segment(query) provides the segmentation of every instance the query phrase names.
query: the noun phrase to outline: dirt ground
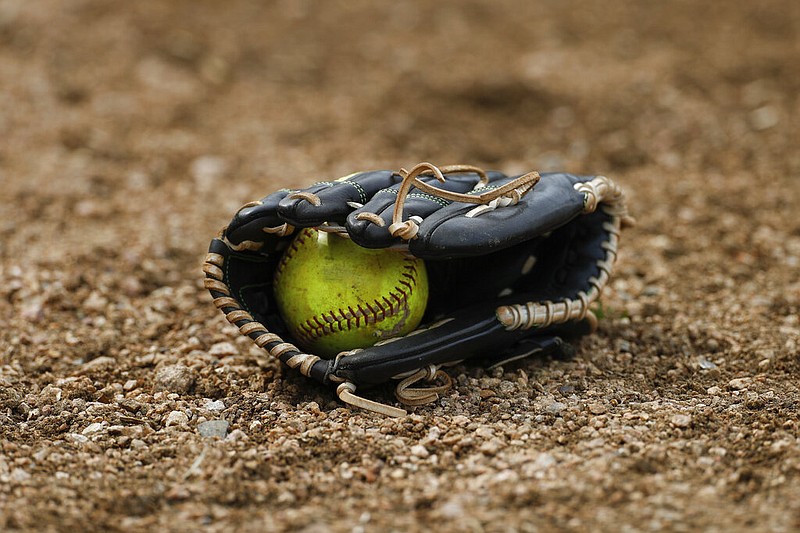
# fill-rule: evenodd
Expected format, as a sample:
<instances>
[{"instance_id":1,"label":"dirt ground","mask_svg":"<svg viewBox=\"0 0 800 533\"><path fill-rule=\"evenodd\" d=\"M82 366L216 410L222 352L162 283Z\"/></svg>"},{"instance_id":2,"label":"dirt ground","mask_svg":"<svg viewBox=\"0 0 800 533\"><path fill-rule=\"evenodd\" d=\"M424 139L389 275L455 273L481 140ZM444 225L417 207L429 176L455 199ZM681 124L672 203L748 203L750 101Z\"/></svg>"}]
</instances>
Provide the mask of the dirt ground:
<instances>
[{"instance_id":1,"label":"dirt ground","mask_svg":"<svg viewBox=\"0 0 800 533\"><path fill-rule=\"evenodd\" d=\"M800 149L800 3L793 1L425 1L407 2L0 0L0 531L552 531L797 531L800 527ZM469 163L506 171L558 170L611 176L623 186L639 225L623 234L617 271L604 296L605 317L597 334L580 342L574 359L525 360L488 374L468 364L450 370L457 385L438 402L397 421L346 407L332 393L263 357L212 307L199 270L209 241L240 205L274 190L367 169L408 167L424 159L437 164ZM200 434L214 420L227 420L226 439ZM392 401L389 388L369 393L374 400Z\"/></svg>"}]
</instances>

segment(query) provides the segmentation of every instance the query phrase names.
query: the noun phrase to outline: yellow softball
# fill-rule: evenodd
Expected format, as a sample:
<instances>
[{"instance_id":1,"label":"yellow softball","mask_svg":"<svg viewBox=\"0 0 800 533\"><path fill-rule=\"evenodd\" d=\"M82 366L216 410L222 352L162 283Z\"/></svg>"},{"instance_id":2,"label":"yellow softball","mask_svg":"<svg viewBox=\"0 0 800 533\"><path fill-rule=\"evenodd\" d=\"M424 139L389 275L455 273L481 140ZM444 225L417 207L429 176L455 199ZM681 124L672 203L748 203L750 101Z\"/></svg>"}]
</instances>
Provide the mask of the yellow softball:
<instances>
[{"instance_id":1,"label":"yellow softball","mask_svg":"<svg viewBox=\"0 0 800 533\"><path fill-rule=\"evenodd\" d=\"M339 352L370 346L379 341L408 334L418 326L424 314L428 297L428 281L424 262L407 253L389 250L372 250L361 247L346 238L313 229L304 229L294 239L280 260L275 272L274 282L275 296L280 314L294 339L301 348L321 357L333 357Z\"/></svg>"}]
</instances>

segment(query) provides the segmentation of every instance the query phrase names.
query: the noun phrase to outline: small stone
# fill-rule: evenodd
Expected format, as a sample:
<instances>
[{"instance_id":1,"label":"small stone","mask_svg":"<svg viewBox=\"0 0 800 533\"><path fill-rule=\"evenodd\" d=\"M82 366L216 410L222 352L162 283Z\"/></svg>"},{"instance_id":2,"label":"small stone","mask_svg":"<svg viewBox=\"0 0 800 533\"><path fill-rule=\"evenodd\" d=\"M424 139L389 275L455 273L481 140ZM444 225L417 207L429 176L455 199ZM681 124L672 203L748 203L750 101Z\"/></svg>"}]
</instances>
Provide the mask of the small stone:
<instances>
[{"instance_id":1,"label":"small stone","mask_svg":"<svg viewBox=\"0 0 800 533\"><path fill-rule=\"evenodd\" d=\"M130 391L136 388L138 384L137 380L127 380L123 386L124 391Z\"/></svg>"},{"instance_id":2,"label":"small stone","mask_svg":"<svg viewBox=\"0 0 800 533\"><path fill-rule=\"evenodd\" d=\"M223 401L219 400L210 400L204 405L204 409L211 411L220 411L224 410L226 406Z\"/></svg>"},{"instance_id":3,"label":"small stone","mask_svg":"<svg viewBox=\"0 0 800 533\"><path fill-rule=\"evenodd\" d=\"M481 426L475 431L475 435L480 438L488 439L494 436L494 432L492 428L487 426Z\"/></svg>"},{"instance_id":4,"label":"small stone","mask_svg":"<svg viewBox=\"0 0 800 533\"><path fill-rule=\"evenodd\" d=\"M82 365L81 370L83 372L100 370L112 367L116 365L116 361L114 358L107 356L100 356Z\"/></svg>"},{"instance_id":5,"label":"small stone","mask_svg":"<svg viewBox=\"0 0 800 533\"><path fill-rule=\"evenodd\" d=\"M202 437L216 437L225 438L229 424L229 422L225 420L211 420L199 424L197 428Z\"/></svg>"},{"instance_id":6,"label":"small stone","mask_svg":"<svg viewBox=\"0 0 800 533\"><path fill-rule=\"evenodd\" d=\"M84 301L82 306L84 310L92 312L100 312L104 310L108 304L108 300L96 291L92 291L88 297Z\"/></svg>"},{"instance_id":7,"label":"small stone","mask_svg":"<svg viewBox=\"0 0 800 533\"><path fill-rule=\"evenodd\" d=\"M421 458L427 458L430 454L426 447L422 445L416 445L411 447L410 451L412 455Z\"/></svg>"},{"instance_id":8,"label":"small stone","mask_svg":"<svg viewBox=\"0 0 800 533\"><path fill-rule=\"evenodd\" d=\"M104 424L100 422L96 422L89 425L82 431L82 435L90 435L95 434L101 432L105 428Z\"/></svg>"},{"instance_id":9,"label":"small stone","mask_svg":"<svg viewBox=\"0 0 800 533\"><path fill-rule=\"evenodd\" d=\"M235 429L227 435L226 440L229 441L246 441L250 439L243 431L239 429Z\"/></svg>"},{"instance_id":10,"label":"small stone","mask_svg":"<svg viewBox=\"0 0 800 533\"><path fill-rule=\"evenodd\" d=\"M562 413L567 407L566 403L558 402L552 402L545 408L546 412L554 415L558 415Z\"/></svg>"},{"instance_id":11,"label":"small stone","mask_svg":"<svg viewBox=\"0 0 800 533\"><path fill-rule=\"evenodd\" d=\"M692 422L692 417L687 414L677 414L672 416L671 422L675 427L684 428L689 427Z\"/></svg>"},{"instance_id":12,"label":"small stone","mask_svg":"<svg viewBox=\"0 0 800 533\"><path fill-rule=\"evenodd\" d=\"M232 343L228 342L222 342L214 344L210 347L208 354L219 357L220 356L224 356L235 355L239 353L239 350Z\"/></svg>"},{"instance_id":13,"label":"small stone","mask_svg":"<svg viewBox=\"0 0 800 533\"><path fill-rule=\"evenodd\" d=\"M707 390L707 394L712 396L716 396L720 394L722 389L718 386L713 386L708 389Z\"/></svg>"},{"instance_id":14,"label":"small stone","mask_svg":"<svg viewBox=\"0 0 800 533\"><path fill-rule=\"evenodd\" d=\"M18 482L23 482L32 478L31 474L21 468L15 468L10 474L12 479Z\"/></svg>"},{"instance_id":15,"label":"small stone","mask_svg":"<svg viewBox=\"0 0 800 533\"><path fill-rule=\"evenodd\" d=\"M499 450L504 446L503 442L496 438L494 438L484 443L478 448L482 453L489 456L493 456L497 454Z\"/></svg>"},{"instance_id":16,"label":"small stone","mask_svg":"<svg viewBox=\"0 0 800 533\"><path fill-rule=\"evenodd\" d=\"M156 372L156 391L164 391L175 392L179 394L185 394L189 392L195 383L196 375L193 370L181 364L175 364L162 367Z\"/></svg>"},{"instance_id":17,"label":"small stone","mask_svg":"<svg viewBox=\"0 0 800 533\"><path fill-rule=\"evenodd\" d=\"M189 498L191 494L187 488L183 486L177 485L169 489L164 495L167 500L173 502L177 501L181 501Z\"/></svg>"},{"instance_id":18,"label":"small stone","mask_svg":"<svg viewBox=\"0 0 800 533\"><path fill-rule=\"evenodd\" d=\"M438 513L442 518L455 520L464 517L466 513L462 504L456 499L450 499L438 509Z\"/></svg>"},{"instance_id":19,"label":"small stone","mask_svg":"<svg viewBox=\"0 0 800 533\"><path fill-rule=\"evenodd\" d=\"M750 112L749 117L748 116L751 125L755 130L760 131L774 127L780 122L780 113L776 107L771 105L765 105Z\"/></svg>"},{"instance_id":20,"label":"small stone","mask_svg":"<svg viewBox=\"0 0 800 533\"><path fill-rule=\"evenodd\" d=\"M189 420L188 416L184 413L180 411L171 411L167 417L165 423L166 427L176 426L180 426L188 424Z\"/></svg>"},{"instance_id":21,"label":"small stone","mask_svg":"<svg viewBox=\"0 0 800 533\"><path fill-rule=\"evenodd\" d=\"M25 305L22 308L20 315L23 319L33 322L39 321L44 317L43 304L39 299L33 299Z\"/></svg>"},{"instance_id":22,"label":"small stone","mask_svg":"<svg viewBox=\"0 0 800 533\"><path fill-rule=\"evenodd\" d=\"M88 442L89 438L81 434L75 433L71 433L67 435L70 439L77 443L84 443Z\"/></svg>"},{"instance_id":23,"label":"small stone","mask_svg":"<svg viewBox=\"0 0 800 533\"><path fill-rule=\"evenodd\" d=\"M144 287L142 283L137 277L133 276L127 276L120 282L120 286L123 292L126 296L133 297L139 296L145 293Z\"/></svg>"},{"instance_id":24,"label":"small stone","mask_svg":"<svg viewBox=\"0 0 800 533\"><path fill-rule=\"evenodd\" d=\"M729 381L727 385L731 389L735 390L739 390L746 389L751 383L752 379L748 377L744 377L742 378L736 378Z\"/></svg>"},{"instance_id":25,"label":"small stone","mask_svg":"<svg viewBox=\"0 0 800 533\"><path fill-rule=\"evenodd\" d=\"M42 390L39 395L39 401L43 404L52 404L57 402L61 400L63 395L62 389L51 384L47 384Z\"/></svg>"},{"instance_id":26,"label":"small stone","mask_svg":"<svg viewBox=\"0 0 800 533\"><path fill-rule=\"evenodd\" d=\"M593 403L588 406L590 412L595 415L599 415L603 414L607 412L607 409L605 405L600 403Z\"/></svg>"},{"instance_id":27,"label":"small stone","mask_svg":"<svg viewBox=\"0 0 800 533\"><path fill-rule=\"evenodd\" d=\"M661 293L661 289L657 286L653 286L651 285L645 287L642 292L642 295L647 296L657 296Z\"/></svg>"},{"instance_id":28,"label":"small stone","mask_svg":"<svg viewBox=\"0 0 800 533\"><path fill-rule=\"evenodd\" d=\"M457 415L451 418L451 420L454 425L462 427L467 425L470 423L470 419L467 417L463 415Z\"/></svg>"},{"instance_id":29,"label":"small stone","mask_svg":"<svg viewBox=\"0 0 800 533\"><path fill-rule=\"evenodd\" d=\"M717 368L717 365L711 361L710 361L703 357L701 357L698 361L698 366L702 369L708 370Z\"/></svg>"}]
</instances>

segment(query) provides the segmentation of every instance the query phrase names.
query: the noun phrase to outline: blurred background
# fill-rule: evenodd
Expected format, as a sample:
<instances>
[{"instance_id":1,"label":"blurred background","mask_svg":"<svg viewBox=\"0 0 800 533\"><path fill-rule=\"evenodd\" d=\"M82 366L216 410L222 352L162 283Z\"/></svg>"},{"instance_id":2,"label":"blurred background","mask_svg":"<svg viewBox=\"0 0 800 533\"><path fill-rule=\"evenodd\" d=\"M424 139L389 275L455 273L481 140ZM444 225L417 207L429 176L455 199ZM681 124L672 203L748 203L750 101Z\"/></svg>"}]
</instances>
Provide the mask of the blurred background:
<instances>
[{"instance_id":1,"label":"blurred background","mask_svg":"<svg viewBox=\"0 0 800 533\"><path fill-rule=\"evenodd\" d=\"M428 159L436 164L471 163L518 173L531 169L613 174L636 193L642 182L662 181L673 190L687 187L686 174L701 173L712 183L746 171L750 185L762 187L798 172L797 122L800 75L797 30L799 7L793 2L668 2L461 1L382 3L363 1L99 1L3 0L0 5L0 171L3 183L2 252L11 256L37 243L36 256L65 252L60 246L41 246L42 240L63 242L73 251L95 243L159 241L192 250L240 204L286 185L296 186L362 169L395 168ZM49 233L29 221L49 221ZM114 227L121 216L137 223Z\"/></svg>"},{"instance_id":2,"label":"blurred background","mask_svg":"<svg viewBox=\"0 0 800 533\"><path fill-rule=\"evenodd\" d=\"M348 532L370 516L382 526L440 519L468 530L505 523L511 530L536 520L557 529L620 529L622 522L654 529L706 530L713 527L788 530L800 526L800 467L797 420L800 314L800 2L793 0L668 1L620 0L454 0L390 2L359 0L0 0L0 471L0 528L75 527L175 526L174 512L194 525L246 522L254 516L299 529L318 517L344 516ZM449 397L397 426L340 408L333 394L256 357L250 343L224 322L202 286L200 268L209 241L241 205L283 187L298 187L362 170L407 168L419 162L474 164L511 173L554 170L608 175L622 185L639 225L623 234L617 270L604 296L606 318L570 361L522 363L484 388L480 371L455 369L458 384ZM225 418L251 440L213 448L202 468L191 465L206 446L190 424L179 432L165 422L175 410L197 417L223 416L204 410L208 398L226 402ZM345 445L306 438L303 452L278 446L304 427L350 439ZM450 461L448 468L407 454L436 422L448 439L429 438L423 451ZM191 380L176 392L156 379L159 368L183 364ZM360 438L379 424L394 440ZM362 479L340 464L366 471ZM473 444L450 439L465 433ZM225 454L236 448L247 461Z\"/></svg>"}]
</instances>

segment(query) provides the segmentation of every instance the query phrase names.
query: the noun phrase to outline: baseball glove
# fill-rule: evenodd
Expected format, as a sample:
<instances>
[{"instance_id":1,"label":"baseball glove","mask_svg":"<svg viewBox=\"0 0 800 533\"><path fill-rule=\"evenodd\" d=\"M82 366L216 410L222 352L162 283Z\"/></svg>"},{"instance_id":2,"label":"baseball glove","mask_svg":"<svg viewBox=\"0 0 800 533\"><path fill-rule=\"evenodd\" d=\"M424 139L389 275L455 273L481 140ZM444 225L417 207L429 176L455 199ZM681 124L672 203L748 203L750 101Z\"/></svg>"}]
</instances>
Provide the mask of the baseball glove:
<instances>
[{"instance_id":1,"label":"baseball glove","mask_svg":"<svg viewBox=\"0 0 800 533\"><path fill-rule=\"evenodd\" d=\"M465 165L438 168L423 162L411 170L359 172L330 182L321 182L302 190L282 190L242 207L212 242L204 265L205 285L227 320L267 352L304 375L325 384L335 385L339 398L346 403L392 416L404 416L405 410L366 399L355 394L356 388L397 380L396 397L407 406L434 402L452 383L443 368L473 357L488 367L535 354L544 354L568 348L563 339L575 338L594 331L598 322L591 308L609 279L616 257L620 227L631 223L620 189L609 178L533 172L514 177ZM280 259L298 228L309 227L334 233L367 248L400 248L425 261L430 283L429 300L422 326L408 335L379 342L374 346L342 352L329 360L300 350L277 312L273 290L273 275Z\"/></svg>"}]
</instances>

